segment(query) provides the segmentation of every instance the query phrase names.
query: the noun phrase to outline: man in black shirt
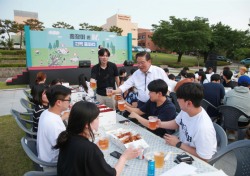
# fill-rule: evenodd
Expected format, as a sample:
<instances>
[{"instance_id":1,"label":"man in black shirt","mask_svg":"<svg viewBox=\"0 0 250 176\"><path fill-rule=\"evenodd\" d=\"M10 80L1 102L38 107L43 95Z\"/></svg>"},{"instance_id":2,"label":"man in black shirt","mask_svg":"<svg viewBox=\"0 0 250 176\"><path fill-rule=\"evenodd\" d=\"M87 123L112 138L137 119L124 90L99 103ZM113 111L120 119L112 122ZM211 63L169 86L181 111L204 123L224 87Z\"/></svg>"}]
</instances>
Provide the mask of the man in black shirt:
<instances>
[{"instance_id":1,"label":"man in black shirt","mask_svg":"<svg viewBox=\"0 0 250 176\"><path fill-rule=\"evenodd\" d=\"M171 101L167 99L166 94L168 90L168 86L165 81L161 79L157 79L150 82L148 85L149 94L150 98L142 107L138 108L136 108L125 106L125 109L131 113L129 117L137 119L141 124L147 127L149 127L149 123L148 118L150 116L156 116L162 121L169 121L175 119L176 115L176 110L174 105ZM165 129L161 128L157 128L159 129L153 130L148 129L155 134L161 137L163 137L165 133L172 134L174 133L174 130ZM142 115L146 115L147 118L142 117Z\"/></svg>"},{"instance_id":2,"label":"man in black shirt","mask_svg":"<svg viewBox=\"0 0 250 176\"><path fill-rule=\"evenodd\" d=\"M223 73L223 86L226 87L230 87L232 90L236 85L237 87L237 82L231 80L231 79L233 75L232 71L228 70L224 70Z\"/></svg>"},{"instance_id":3,"label":"man in black shirt","mask_svg":"<svg viewBox=\"0 0 250 176\"><path fill-rule=\"evenodd\" d=\"M96 97L99 102L106 105L111 108L115 109L115 102L113 98L108 97L106 93L106 88L108 87L112 87L115 91L116 87L115 83L116 83L118 87L119 83L119 76L117 66L113 63L108 61L110 54L109 50L105 48L103 48L98 51L98 53L99 63L94 66L91 71L91 78L96 80L97 84L97 88L96 93L97 91Z\"/></svg>"}]
</instances>

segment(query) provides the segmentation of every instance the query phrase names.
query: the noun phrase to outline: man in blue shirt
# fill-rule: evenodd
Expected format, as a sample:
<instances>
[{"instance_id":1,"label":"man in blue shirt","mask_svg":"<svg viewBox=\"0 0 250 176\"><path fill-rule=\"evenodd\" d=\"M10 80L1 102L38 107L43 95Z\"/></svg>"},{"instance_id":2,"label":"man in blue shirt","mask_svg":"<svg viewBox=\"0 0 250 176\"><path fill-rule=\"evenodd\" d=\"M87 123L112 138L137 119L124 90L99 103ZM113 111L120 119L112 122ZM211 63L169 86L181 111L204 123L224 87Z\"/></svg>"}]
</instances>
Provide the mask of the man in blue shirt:
<instances>
[{"instance_id":1,"label":"man in blue shirt","mask_svg":"<svg viewBox=\"0 0 250 176\"><path fill-rule=\"evenodd\" d=\"M167 99L166 94L168 90L168 86L164 80L160 79L156 79L158 80L151 81L148 85L149 94L150 98L142 107L138 108L134 108L126 106L125 105L126 110L130 112L131 113L128 117L135 118L140 122L140 123L146 127L148 127L149 123L148 118L150 116L156 116L162 121L169 121L175 119L176 115L176 110L174 105L171 101ZM163 137L165 133L171 134L175 131L173 130L163 129L158 128L158 129L153 131L149 130L152 132L161 137ZM145 113L146 119L141 116L144 115Z\"/></svg>"}]
</instances>

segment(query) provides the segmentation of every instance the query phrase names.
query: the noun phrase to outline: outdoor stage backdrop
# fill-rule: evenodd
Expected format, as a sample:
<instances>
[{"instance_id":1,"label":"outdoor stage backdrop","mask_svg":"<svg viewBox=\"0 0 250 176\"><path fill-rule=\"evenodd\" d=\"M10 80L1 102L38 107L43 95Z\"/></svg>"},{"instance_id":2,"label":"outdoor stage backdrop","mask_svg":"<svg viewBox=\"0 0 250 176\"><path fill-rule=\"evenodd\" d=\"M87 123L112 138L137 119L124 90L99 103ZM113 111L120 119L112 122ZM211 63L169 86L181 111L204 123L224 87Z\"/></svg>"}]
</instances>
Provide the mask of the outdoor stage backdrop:
<instances>
[{"instance_id":1,"label":"outdoor stage backdrop","mask_svg":"<svg viewBox=\"0 0 250 176\"><path fill-rule=\"evenodd\" d=\"M85 30L72 30L56 28L49 28L42 31L30 31L29 26L25 26L25 38L26 42L27 62L27 67L66 66L78 66L80 60L91 60L91 64L96 64L98 61L98 46L100 45L110 50L111 55L109 60L117 64L121 64L126 60L132 60L132 37L130 33L128 36L117 36L117 34L112 32L84 31Z\"/></svg>"}]
</instances>

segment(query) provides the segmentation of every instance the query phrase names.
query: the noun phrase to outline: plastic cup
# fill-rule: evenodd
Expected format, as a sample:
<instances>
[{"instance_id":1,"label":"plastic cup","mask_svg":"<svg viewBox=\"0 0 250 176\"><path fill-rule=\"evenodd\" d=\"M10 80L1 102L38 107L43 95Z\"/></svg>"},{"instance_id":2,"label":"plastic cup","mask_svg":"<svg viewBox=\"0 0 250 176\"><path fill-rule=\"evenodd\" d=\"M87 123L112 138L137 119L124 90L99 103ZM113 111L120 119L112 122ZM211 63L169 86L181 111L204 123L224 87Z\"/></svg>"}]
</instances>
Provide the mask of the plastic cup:
<instances>
[{"instance_id":1,"label":"plastic cup","mask_svg":"<svg viewBox=\"0 0 250 176\"><path fill-rule=\"evenodd\" d=\"M120 94L115 94L115 100L118 101L122 99L122 95Z\"/></svg>"},{"instance_id":2,"label":"plastic cup","mask_svg":"<svg viewBox=\"0 0 250 176\"><path fill-rule=\"evenodd\" d=\"M113 87L108 87L107 86L106 91L107 96L111 98L112 97L112 93Z\"/></svg>"},{"instance_id":3,"label":"plastic cup","mask_svg":"<svg viewBox=\"0 0 250 176\"><path fill-rule=\"evenodd\" d=\"M158 117L154 116L149 116L149 129L153 130L157 129L156 128Z\"/></svg>"},{"instance_id":4,"label":"plastic cup","mask_svg":"<svg viewBox=\"0 0 250 176\"><path fill-rule=\"evenodd\" d=\"M92 78L90 80L90 86L94 91L96 89L97 85L96 84L96 80Z\"/></svg>"},{"instance_id":5,"label":"plastic cup","mask_svg":"<svg viewBox=\"0 0 250 176\"><path fill-rule=\"evenodd\" d=\"M154 152L155 167L158 168L162 168L164 165L164 152Z\"/></svg>"},{"instance_id":6,"label":"plastic cup","mask_svg":"<svg viewBox=\"0 0 250 176\"><path fill-rule=\"evenodd\" d=\"M103 150L107 150L109 147L109 138L105 136L103 136L99 138L98 144L100 149Z\"/></svg>"},{"instance_id":7,"label":"plastic cup","mask_svg":"<svg viewBox=\"0 0 250 176\"><path fill-rule=\"evenodd\" d=\"M124 111L125 110L125 106L123 105L125 105L125 101L123 100L119 100L118 103L118 108L120 111Z\"/></svg>"}]
</instances>

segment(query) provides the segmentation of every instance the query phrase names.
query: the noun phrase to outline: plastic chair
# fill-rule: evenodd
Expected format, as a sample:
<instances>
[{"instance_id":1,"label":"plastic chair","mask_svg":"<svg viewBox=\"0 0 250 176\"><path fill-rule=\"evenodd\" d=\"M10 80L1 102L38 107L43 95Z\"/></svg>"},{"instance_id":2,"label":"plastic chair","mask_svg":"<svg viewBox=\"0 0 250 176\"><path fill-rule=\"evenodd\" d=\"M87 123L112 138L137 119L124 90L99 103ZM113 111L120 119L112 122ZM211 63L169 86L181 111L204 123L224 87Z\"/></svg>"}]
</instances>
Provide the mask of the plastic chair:
<instances>
[{"instance_id":1,"label":"plastic chair","mask_svg":"<svg viewBox=\"0 0 250 176\"><path fill-rule=\"evenodd\" d=\"M47 170L51 169L50 170L45 172L52 172L56 171L57 163L46 162L38 158L37 147L37 143L36 139L29 138L25 137L24 136L21 140L21 143L22 147L27 155L33 162L34 166L37 172L38 171L44 171L44 168L40 166L40 165L44 166ZM50 167L48 168L45 167Z\"/></svg>"},{"instance_id":2,"label":"plastic chair","mask_svg":"<svg viewBox=\"0 0 250 176\"><path fill-rule=\"evenodd\" d=\"M35 104L23 98L21 98L20 101L22 105L27 111L28 112L32 113L34 108Z\"/></svg>"},{"instance_id":3,"label":"plastic chair","mask_svg":"<svg viewBox=\"0 0 250 176\"><path fill-rule=\"evenodd\" d=\"M28 91L24 89L23 91L26 96L28 99L28 100L32 102L33 98L31 94L28 92L26 92Z\"/></svg>"},{"instance_id":4,"label":"plastic chair","mask_svg":"<svg viewBox=\"0 0 250 176\"><path fill-rule=\"evenodd\" d=\"M25 132L27 137L34 138L36 138L37 134L37 133L32 131L33 123L33 121L25 119L26 118L22 118L22 116L27 116L27 118L31 118L29 117L33 114L27 113L21 113L15 110L11 109L11 113L15 120L18 126Z\"/></svg>"},{"instance_id":5,"label":"plastic chair","mask_svg":"<svg viewBox=\"0 0 250 176\"><path fill-rule=\"evenodd\" d=\"M243 126L239 126L239 122L238 121L240 117L240 116L244 116L248 118L249 118L249 116L239 109L235 107L226 105L222 105L218 107L218 111L222 114L222 127L225 129L237 131L238 135L237 136L238 140L243 139L245 135L244 136L243 129L249 128L248 127L249 123L249 121L247 125Z\"/></svg>"},{"instance_id":6,"label":"plastic chair","mask_svg":"<svg viewBox=\"0 0 250 176\"><path fill-rule=\"evenodd\" d=\"M229 152L233 152L235 155L237 164L236 165L236 171L234 175L237 176L249 176L250 174L250 140L239 140L241 141L237 141L230 144L223 149L221 150L213 156L213 158L208 162L212 165L216 164L216 162L219 162L225 155L231 153ZM225 167L225 168L229 166L226 166L226 162L224 162L223 167ZM219 168L223 170L225 169L221 168ZM231 165L230 166L231 168Z\"/></svg>"},{"instance_id":7,"label":"plastic chair","mask_svg":"<svg viewBox=\"0 0 250 176\"><path fill-rule=\"evenodd\" d=\"M216 107L208 101L204 99L202 99L201 104L201 105L206 112L207 112L210 117L212 121L214 121L218 119L218 116L214 117L213 117L209 115L209 111L217 111L218 113L218 111L217 107Z\"/></svg>"},{"instance_id":8,"label":"plastic chair","mask_svg":"<svg viewBox=\"0 0 250 176\"><path fill-rule=\"evenodd\" d=\"M30 172L26 172L23 176L57 176L57 172L56 171L54 172L50 172L36 171L28 171Z\"/></svg>"},{"instance_id":9,"label":"plastic chair","mask_svg":"<svg viewBox=\"0 0 250 176\"><path fill-rule=\"evenodd\" d=\"M175 92L171 92L169 95L169 98L171 98L172 102L175 106L176 107L176 111L178 114L181 110L177 100L177 97Z\"/></svg>"},{"instance_id":10,"label":"plastic chair","mask_svg":"<svg viewBox=\"0 0 250 176\"><path fill-rule=\"evenodd\" d=\"M227 136L223 128L217 124L215 123L213 123L216 133L217 145L217 151L219 151L224 148L228 145L228 141Z\"/></svg>"}]
</instances>

